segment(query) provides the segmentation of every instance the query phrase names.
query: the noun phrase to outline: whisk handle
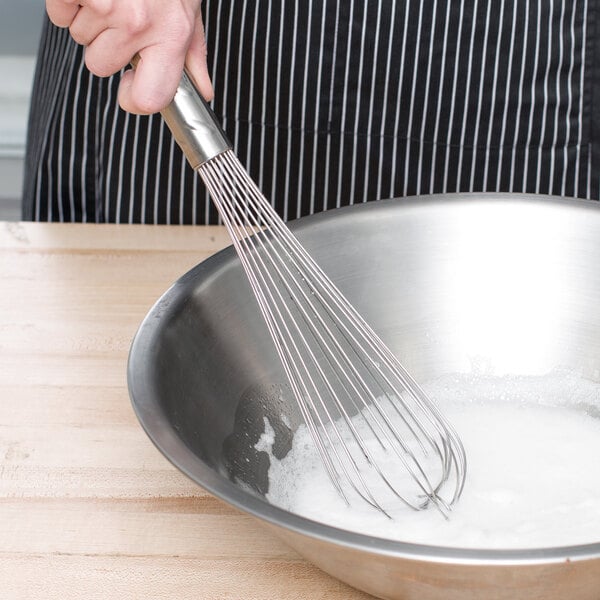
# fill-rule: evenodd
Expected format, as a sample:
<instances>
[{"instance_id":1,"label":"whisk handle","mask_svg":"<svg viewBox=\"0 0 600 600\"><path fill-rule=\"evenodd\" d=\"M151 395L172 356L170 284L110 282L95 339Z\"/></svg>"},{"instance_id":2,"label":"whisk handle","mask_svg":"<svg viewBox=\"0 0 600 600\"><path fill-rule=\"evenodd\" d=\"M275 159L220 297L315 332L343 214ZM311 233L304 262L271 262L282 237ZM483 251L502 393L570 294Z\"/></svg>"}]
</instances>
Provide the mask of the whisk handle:
<instances>
[{"instance_id":1,"label":"whisk handle","mask_svg":"<svg viewBox=\"0 0 600 600\"><path fill-rule=\"evenodd\" d=\"M161 114L193 169L197 169L201 165L216 156L232 148L215 114L199 92L188 72L184 71L174 97L170 104L162 110ZM131 59L131 64L135 69L140 59L137 55Z\"/></svg>"}]
</instances>

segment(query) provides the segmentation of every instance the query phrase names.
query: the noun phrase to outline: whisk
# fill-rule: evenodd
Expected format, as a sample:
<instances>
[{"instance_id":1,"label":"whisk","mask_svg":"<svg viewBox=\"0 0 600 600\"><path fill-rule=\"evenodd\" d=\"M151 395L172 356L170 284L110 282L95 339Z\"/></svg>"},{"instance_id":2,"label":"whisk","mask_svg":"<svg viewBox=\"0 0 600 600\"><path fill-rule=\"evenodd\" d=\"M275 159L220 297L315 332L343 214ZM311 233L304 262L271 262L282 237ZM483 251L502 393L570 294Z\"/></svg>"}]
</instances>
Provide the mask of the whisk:
<instances>
[{"instance_id":1,"label":"whisk","mask_svg":"<svg viewBox=\"0 0 600 600\"><path fill-rule=\"evenodd\" d=\"M360 499L391 518L393 507L399 502L417 510L433 505L445 516L461 495L466 474L466 457L459 436L422 389L302 246L257 187L239 161L212 111L201 97L188 74L184 73L175 98L162 114L191 165L201 176L229 233L269 331L302 416L333 486L350 506Z\"/></svg>"}]
</instances>

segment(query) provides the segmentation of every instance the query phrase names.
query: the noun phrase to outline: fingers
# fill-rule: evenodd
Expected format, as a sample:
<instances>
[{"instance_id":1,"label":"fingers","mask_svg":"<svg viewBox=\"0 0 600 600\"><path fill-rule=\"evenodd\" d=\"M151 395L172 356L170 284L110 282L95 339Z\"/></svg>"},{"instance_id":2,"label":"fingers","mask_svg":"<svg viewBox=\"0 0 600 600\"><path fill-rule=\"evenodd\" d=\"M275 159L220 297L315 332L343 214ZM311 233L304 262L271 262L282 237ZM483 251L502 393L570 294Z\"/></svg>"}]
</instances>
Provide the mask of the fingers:
<instances>
[{"instance_id":1,"label":"fingers","mask_svg":"<svg viewBox=\"0 0 600 600\"><path fill-rule=\"evenodd\" d=\"M57 27L69 27L76 15L79 9L79 5L77 1L55 0L46 0L46 10L49 18Z\"/></svg>"},{"instance_id":2,"label":"fingers","mask_svg":"<svg viewBox=\"0 0 600 600\"><path fill-rule=\"evenodd\" d=\"M86 6L82 6L77 12L69 25L69 30L72 37L78 44L86 46L90 44L107 28L108 24L103 18Z\"/></svg>"},{"instance_id":3,"label":"fingers","mask_svg":"<svg viewBox=\"0 0 600 600\"><path fill-rule=\"evenodd\" d=\"M85 48L85 63L89 71L100 77L106 77L114 74L129 64L132 57L139 49L139 47L135 40L124 37L118 29L114 28L107 28L100 32Z\"/></svg>"},{"instance_id":4,"label":"fingers","mask_svg":"<svg viewBox=\"0 0 600 600\"><path fill-rule=\"evenodd\" d=\"M173 98L181 78L184 64L203 97L208 101L212 99L214 92L207 65L207 51L202 18L198 16L193 34L185 55L181 52L158 45L149 47L140 52L140 60L135 70L124 73L119 90L119 104L125 110L139 114L147 114L158 112L167 106Z\"/></svg>"},{"instance_id":5,"label":"fingers","mask_svg":"<svg viewBox=\"0 0 600 600\"><path fill-rule=\"evenodd\" d=\"M174 96L182 74L184 61L202 96L208 100L212 99L213 90L207 67L207 54L204 30L199 8L201 0L120 0L47 0L48 14L54 23L62 27L68 27L74 40L85 47L85 62L90 72L102 77L113 75L127 65L136 52L142 58L135 72L124 74L119 91L119 102L126 111L141 114L157 113L169 104Z\"/></svg>"},{"instance_id":6,"label":"fingers","mask_svg":"<svg viewBox=\"0 0 600 600\"><path fill-rule=\"evenodd\" d=\"M121 79L118 98L120 106L126 111L138 114L149 114L158 112L167 106L173 98L181 78L184 62L184 56L183 51L170 51L158 46L152 46L140 52L140 60L135 70L127 71Z\"/></svg>"}]
</instances>

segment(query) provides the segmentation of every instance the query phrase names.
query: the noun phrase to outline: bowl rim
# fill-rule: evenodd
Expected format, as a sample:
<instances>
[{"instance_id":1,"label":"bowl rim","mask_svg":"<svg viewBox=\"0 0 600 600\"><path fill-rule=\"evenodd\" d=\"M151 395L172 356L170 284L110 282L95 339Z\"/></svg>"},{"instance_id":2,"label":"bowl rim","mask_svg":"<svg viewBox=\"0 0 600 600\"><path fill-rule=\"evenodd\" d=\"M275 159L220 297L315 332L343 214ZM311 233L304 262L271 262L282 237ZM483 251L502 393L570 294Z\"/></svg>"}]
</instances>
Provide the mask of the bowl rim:
<instances>
[{"instance_id":1,"label":"bowl rim","mask_svg":"<svg viewBox=\"0 0 600 600\"><path fill-rule=\"evenodd\" d=\"M149 385L149 366L145 358L160 328L161 319L177 298L189 291L198 279L218 270L237 257L232 246L228 246L193 267L170 286L156 301L142 321L133 337L127 361L127 384L132 407L144 431L163 456L190 479L214 496L238 509L278 528L325 542L361 551L411 560L453 564L496 566L508 565L512 566L555 563L600 559L600 542L565 546L506 549L467 548L429 545L382 538L343 529L307 518L279 507L231 482L228 478L217 472L194 453L169 425L158 398ZM341 210L345 216L367 210L403 210L426 205L481 201L495 203L520 202L552 204L578 210L592 210L600 216L600 203L592 201L526 194L488 193L459 193L386 200L338 208L298 219L288 224L296 232L339 217Z\"/></svg>"}]
</instances>

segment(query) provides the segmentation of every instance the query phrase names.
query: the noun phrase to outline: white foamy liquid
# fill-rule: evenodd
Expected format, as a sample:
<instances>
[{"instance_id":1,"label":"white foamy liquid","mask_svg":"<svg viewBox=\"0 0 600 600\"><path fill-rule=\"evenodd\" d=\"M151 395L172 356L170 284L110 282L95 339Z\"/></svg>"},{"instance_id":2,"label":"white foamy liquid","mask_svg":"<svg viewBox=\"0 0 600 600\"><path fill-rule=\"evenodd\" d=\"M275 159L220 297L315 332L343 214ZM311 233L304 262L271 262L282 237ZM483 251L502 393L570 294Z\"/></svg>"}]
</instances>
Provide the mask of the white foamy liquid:
<instances>
[{"instance_id":1,"label":"white foamy liquid","mask_svg":"<svg viewBox=\"0 0 600 600\"><path fill-rule=\"evenodd\" d=\"M392 521L358 499L349 508L331 485L307 429L303 426L295 433L292 450L280 461L272 456L273 431L269 426L256 448L269 452L271 461L268 498L273 504L314 520L356 532L409 542L465 548L517 548L550 547L600 542L600 386L569 373L560 373L542 377L483 377L449 376L423 387L453 425L463 441L467 455L467 477L463 495L446 520L434 509L416 512L399 503L391 508Z\"/></svg>"}]
</instances>

